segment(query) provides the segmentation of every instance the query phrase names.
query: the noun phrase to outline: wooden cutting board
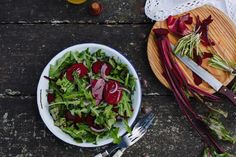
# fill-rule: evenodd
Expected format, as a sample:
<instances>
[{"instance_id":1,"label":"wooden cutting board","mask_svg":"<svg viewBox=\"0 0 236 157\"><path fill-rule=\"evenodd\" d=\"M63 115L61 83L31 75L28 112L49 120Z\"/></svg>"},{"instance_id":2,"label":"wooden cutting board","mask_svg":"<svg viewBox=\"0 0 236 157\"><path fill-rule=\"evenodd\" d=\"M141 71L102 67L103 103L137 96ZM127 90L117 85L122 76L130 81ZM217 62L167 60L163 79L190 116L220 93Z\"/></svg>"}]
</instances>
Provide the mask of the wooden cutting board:
<instances>
[{"instance_id":1,"label":"wooden cutting board","mask_svg":"<svg viewBox=\"0 0 236 157\"><path fill-rule=\"evenodd\" d=\"M195 18L198 14L201 20L207 18L210 14L214 21L210 24L209 29L209 36L217 44L213 47L214 51L207 48L202 45L201 44L200 48L202 52L207 52L211 53L215 52L223 58L223 59L234 62L236 63L236 27L232 21L221 11L211 6L205 5L205 6L189 11L189 12L193 18L194 23L196 23ZM169 86L166 80L162 74L163 72L161 62L159 58L158 50L156 45L155 40L154 34L152 30L155 28L168 28L165 20L160 22L156 22L153 27L150 33L148 40L147 49L148 59L152 69L157 78L159 79L162 84L169 88ZM226 72L213 68L208 65L208 59L204 59L202 66L215 76L217 79L225 85L228 85L234 78L233 76ZM181 67L187 78L189 83L195 85L193 79L193 75L191 71L180 61L176 58L179 65ZM205 82L204 82L198 86L205 91L212 93L216 92ZM178 38L170 33L169 33L168 37L172 44L176 45Z\"/></svg>"}]
</instances>

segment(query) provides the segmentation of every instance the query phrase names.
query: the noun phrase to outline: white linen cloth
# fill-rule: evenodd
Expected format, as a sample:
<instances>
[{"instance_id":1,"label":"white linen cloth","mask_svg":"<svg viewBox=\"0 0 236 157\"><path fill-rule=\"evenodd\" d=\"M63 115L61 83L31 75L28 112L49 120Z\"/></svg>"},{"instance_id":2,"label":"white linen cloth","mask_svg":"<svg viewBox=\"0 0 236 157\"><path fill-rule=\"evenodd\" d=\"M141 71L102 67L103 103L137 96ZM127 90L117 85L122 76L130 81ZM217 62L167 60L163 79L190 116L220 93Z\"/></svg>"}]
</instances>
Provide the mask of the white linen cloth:
<instances>
[{"instance_id":1,"label":"white linen cloth","mask_svg":"<svg viewBox=\"0 0 236 157\"><path fill-rule=\"evenodd\" d=\"M146 1L145 10L145 14L151 19L157 21L161 21L165 19L170 15L176 15L193 9L201 6L207 4L211 5L219 9L229 16L234 22L236 25L236 0L148 0Z\"/></svg>"}]
</instances>

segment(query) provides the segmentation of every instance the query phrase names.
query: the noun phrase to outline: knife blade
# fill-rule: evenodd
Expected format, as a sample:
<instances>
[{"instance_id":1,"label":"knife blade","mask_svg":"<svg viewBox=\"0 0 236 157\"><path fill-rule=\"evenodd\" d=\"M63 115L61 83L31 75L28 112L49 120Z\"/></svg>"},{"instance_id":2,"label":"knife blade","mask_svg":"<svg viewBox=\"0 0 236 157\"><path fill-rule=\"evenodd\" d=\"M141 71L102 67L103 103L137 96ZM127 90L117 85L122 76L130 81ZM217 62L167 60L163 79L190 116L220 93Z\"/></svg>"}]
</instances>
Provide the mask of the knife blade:
<instances>
[{"instance_id":1,"label":"knife blade","mask_svg":"<svg viewBox=\"0 0 236 157\"><path fill-rule=\"evenodd\" d=\"M235 94L229 89L225 86L219 81L211 74L200 66L193 61L193 60L186 56L181 56L180 54L176 54L177 57L191 70L206 82L215 90L220 93L224 95L235 105L236 105L236 94Z\"/></svg>"}]
</instances>

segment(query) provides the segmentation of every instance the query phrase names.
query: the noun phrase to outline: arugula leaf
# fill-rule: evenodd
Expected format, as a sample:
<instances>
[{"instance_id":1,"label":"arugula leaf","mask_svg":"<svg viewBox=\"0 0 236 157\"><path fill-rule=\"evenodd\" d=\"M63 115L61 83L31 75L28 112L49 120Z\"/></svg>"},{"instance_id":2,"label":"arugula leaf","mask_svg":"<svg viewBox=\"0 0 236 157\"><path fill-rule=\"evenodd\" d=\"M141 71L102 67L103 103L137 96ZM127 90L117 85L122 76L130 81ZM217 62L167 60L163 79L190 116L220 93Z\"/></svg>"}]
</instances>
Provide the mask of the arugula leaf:
<instances>
[{"instance_id":1,"label":"arugula leaf","mask_svg":"<svg viewBox=\"0 0 236 157\"><path fill-rule=\"evenodd\" d=\"M49 110L51 115L55 121L56 120L60 117L59 116L60 108L57 106L55 107L49 109L51 110Z\"/></svg>"},{"instance_id":2,"label":"arugula leaf","mask_svg":"<svg viewBox=\"0 0 236 157\"><path fill-rule=\"evenodd\" d=\"M67 122L65 118L59 118L55 120L54 124L59 127L66 127L67 126Z\"/></svg>"},{"instance_id":3,"label":"arugula leaf","mask_svg":"<svg viewBox=\"0 0 236 157\"><path fill-rule=\"evenodd\" d=\"M118 136L119 128L115 128L110 131L110 135L113 139L113 143L115 144L119 144L121 141L121 137Z\"/></svg>"},{"instance_id":4,"label":"arugula leaf","mask_svg":"<svg viewBox=\"0 0 236 157\"><path fill-rule=\"evenodd\" d=\"M213 149L209 148L205 148L203 153L203 157L235 157L235 155L230 154L226 152L221 154L219 154Z\"/></svg>"},{"instance_id":5,"label":"arugula leaf","mask_svg":"<svg viewBox=\"0 0 236 157\"><path fill-rule=\"evenodd\" d=\"M125 128L126 131L131 134L132 132L131 127L129 125L127 120L123 120Z\"/></svg>"},{"instance_id":6,"label":"arugula leaf","mask_svg":"<svg viewBox=\"0 0 236 157\"><path fill-rule=\"evenodd\" d=\"M133 113L132 111L131 104L131 98L130 94L129 96L127 92L123 91L122 92L122 96L121 100L118 104L118 111L119 115L123 116L124 117L131 117Z\"/></svg>"},{"instance_id":7,"label":"arugula leaf","mask_svg":"<svg viewBox=\"0 0 236 157\"><path fill-rule=\"evenodd\" d=\"M75 81L76 85L77 83L78 89L78 93L80 97L84 97L87 99L85 100L90 100L92 104L96 104L95 100L94 99L90 90L86 89L87 85L88 85L88 81L86 81L86 79L79 78L79 76L75 73L73 73L73 74Z\"/></svg>"},{"instance_id":8,"label":"arugula leaf","mask_svg":"<svg viewBox=\"0 0 236 157\"><path fill-rule=\"evenodd\" d=\"M108 61L110 65L114 68L115 68L117 64L114 58L115 57L113 57L109 58L109 61Z\"/></svg>"},{"instance_id":9,"label":"arugula leaf","mask_svg":"<svg viewBox=\"0 0 236 157\"><path fill-rule=\"evenodd\" d=\"M62 79L58 79L56 83L59 87L60 85L61 90L65 93L69 93L73 91L75 88L74 84L72 83L68 80L67 79L65 75L64 75Z\"/></svg>"},{"instance_id":10,"label":"arugula leaf","mask_svg":"<svg viewBox=\"0 0 236 157\"><path fill-rule=\"evenodd\" d=\"M236 81L232 87L233 92L236 93Z\"/></svg>"},{"instance_id":11,"label":"arugula leaf","mask_svg":"<svg viewBox=\"0 0 236 157\"><path fill-rule=\"evenodd\" d=\"M96 114L95 124L96 122L96 124L105 126L109 131L116 122L116 117L117 113L113 112L112 108L114 107L110 105L109 105L107 106L103 109L99 111L98 108L98 107L90 109L92 110L92 113Z\"/></svg>"},{"instance_id":12,"label":"arugula leaf","mask_svg":"<svg viewBox=\"0 0 236 157\"><path fill-rule=\"evenodd\" d=\"M77 63L81 63L82 61L82 59L78 57L79 52L77 51L73 51L75 52L69 52L71 53L71 57L72 55L73 57L76 61Z\"/></svg>"},{"instance_id":13,"label":"arugula leaf","mask_svg":"<svg viewBox=\"0 0 236 157\"><path fill-rule=\"evenodd\" d=\"M82 136L87 133L86 132L85 130L78 130L73 127L66 127L62 128L64 127L60 128L65 132L67 133L74 138L77 139L79 138L82 139Z\"/></svg>"},{"instance_id":14,"label":"arugula leaf","mask_svg":"<svg viewBox=\"0 0 236 157\"><path fill-rule=\"evenodd\" d=\"M234 144L236 141L236 136L232 136L231 134L223 125L219 120L219 119L220 118L215 116L211 114L206 118L204 118L204 121L208 126L213 133L214 134L218 137L218 139L225 141L227 141Z\"/></svg>"},{"instance_id":15,"label":"arugula leaf","mask_svg":"<svg viewBox=\"0 0 236 157\"><path fill-rule=\"evenodd\" d=\"M60 76L62 71L67 67L75 62L72 60L71 59L71 52L68 52L65 54L54 63L56 64L50 65L49 76L53 78L56 78Z\"/></svg>"}]
</instances>

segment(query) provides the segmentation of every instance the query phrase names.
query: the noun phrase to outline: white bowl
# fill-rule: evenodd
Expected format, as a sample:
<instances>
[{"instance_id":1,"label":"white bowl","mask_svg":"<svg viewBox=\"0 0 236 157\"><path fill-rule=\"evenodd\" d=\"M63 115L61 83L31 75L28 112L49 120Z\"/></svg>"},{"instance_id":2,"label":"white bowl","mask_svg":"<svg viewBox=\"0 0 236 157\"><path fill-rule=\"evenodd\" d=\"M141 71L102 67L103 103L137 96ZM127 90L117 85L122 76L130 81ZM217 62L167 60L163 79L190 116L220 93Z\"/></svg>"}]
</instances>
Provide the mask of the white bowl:
<instances>
[{"instance_id":1,"label":"white bowl","mask_svg":"<svg viewBox=\"0 0 236 157\"><path fill-rule=\"evenodd\" d=\"M106 139L102 139L98 141L97 145L90 143L78 143L74 140L69 135L65 133L58 127L54 125L54 121L49 112L48 104L46 94L47 94L46 90L48 89L48 80L44 78L44 76L48 76L49 72L50 64L55 64L55 61L62 57L66 52L71 51L82 51L88 48L89 48L91 52L95 52L96 50L101 49L105 52L107 56L113 56L117 59L126 64L130 73L136 78L137 78L136 83L136 87L134 93L132 97L132 104L134 111L133 110L133 115L128 121L128 125L129 123L130 127L135 120L137 116L140 109L141 101L141 95L142 97L140 83L138 76L134 68L131 64L125 57L115 50L109 47L103 45L92 43L86 43L84 44L80 44L73 46L70 47L64 50L59 53L54 57L51 60L46 66L41 74L37 89L37 101L38 107L41 117L48 128L52 133L60 139L70 144L82 147L95 147L102 146L108 144L112 142L112 138ZM117 123L117 126L120 127L119 135L121 136L126 132L123 124L121 123Z\"/></svg>"}]
</instances>

